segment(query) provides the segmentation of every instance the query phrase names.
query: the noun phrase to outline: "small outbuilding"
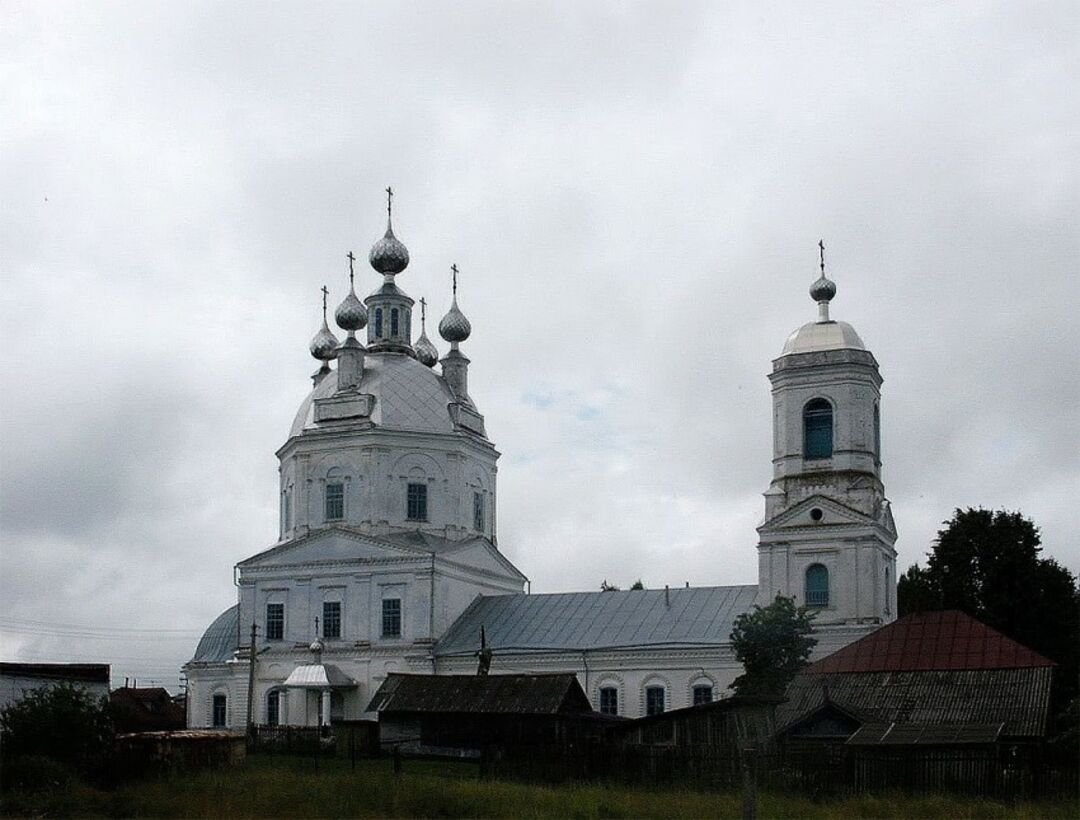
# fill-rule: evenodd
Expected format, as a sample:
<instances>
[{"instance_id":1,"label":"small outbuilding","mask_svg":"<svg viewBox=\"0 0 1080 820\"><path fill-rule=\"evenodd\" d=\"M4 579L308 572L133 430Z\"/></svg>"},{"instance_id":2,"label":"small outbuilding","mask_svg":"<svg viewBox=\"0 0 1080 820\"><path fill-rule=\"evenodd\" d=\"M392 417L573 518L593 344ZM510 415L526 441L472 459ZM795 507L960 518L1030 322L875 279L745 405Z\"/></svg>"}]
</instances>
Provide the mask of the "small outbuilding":
<instances>
[{"instance_id":1,"label":"small outbuilding","mask_svg":"<svg viewBox=\"0 0 1080 820\"><path fill-rule=\"evenodd\" d=\"M1055 663L958 610L910 614L801 670L787 689L788 700L777 709L778 736L787 751L801 756L808 764L830 760L848 766L858 784L870 788L967 788L988 793L1007 779L1037 779L1041 746L1049 731L1051 687Z\"/></svg>"},{"instance_id":2,"label":"small outbuilding","mask_svg":"<svg viewBox=\"0 0 1080 820\"><path fill-rule=\"evenodd\" d=\"M143 687L125 686L110 692L110 700L113 710L113 718L118 732L126 733L137 732L155 732L185 729L185 708L177 703L167 690L161 687Z\"/></svg>"},{"instance_id":3,"label":"small outbuilding","mask_svg":"<svg viewBox=\"0 0 1080 820\"><path fill-rule=\"evenodd\" d=\"M395 674L389 675L374 695L368 709L378 715L380 745L386 751L397 750L404 753L479 758L482 749L489 747L566 746L599 736L611 720L595 713L574 674L464 676Z\"/></svg>"},{"instance_id":4,"label":"small outbuilding","mask_svg":"<svg viewBox=\"0 0 1080 820\"><path fill-rule=\"evenodd\" d=\"M95 698L109 698L110 665L90 663L31 663L5 662L0 664L0 709L23 698L31 691L66 684L82 689Z\"/></svg>"}]
</instances>

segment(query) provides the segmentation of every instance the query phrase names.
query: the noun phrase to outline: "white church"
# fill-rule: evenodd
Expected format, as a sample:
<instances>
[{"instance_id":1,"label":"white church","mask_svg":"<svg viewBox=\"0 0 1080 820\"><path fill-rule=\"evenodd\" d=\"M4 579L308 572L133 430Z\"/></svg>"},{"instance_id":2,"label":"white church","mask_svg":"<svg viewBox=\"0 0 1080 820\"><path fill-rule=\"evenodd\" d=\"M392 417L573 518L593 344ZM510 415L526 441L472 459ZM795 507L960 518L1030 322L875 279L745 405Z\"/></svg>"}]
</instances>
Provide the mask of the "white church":
<instances>
[{"instance_id":1,"label":"white church","mask_svg":"<svg viewBox=\"0 0 1080 820\"><path fill-rule=\"evenodd\" d=\"M829 305L837 290L823 270L809 290L819 316L790 335L772 366L773 474L758 535L758 585L545 594L526 593L526 578L499 550L497 535L497 451L486 435L484 418L468 389L469 360L460 348L472 330L455 297L437 329L450 348L441 359L424 328L413 342L413 301L395 282L410 262L407 248L393 233L388 211L387 233L372 247L368 261L383 281L362 303L352 286L333 316L346 337L340 342L327 325L325 288L322 326L310 346L321 365L277 455L280 462L280 537L275 545L235 565L238 600L209 626L185 668L189 727L244 727L250 694L256 724L318 725L363 717L372 695L389 673L475 674L482 629L492 656L491 673L574 672L598 712L635 717L724 697L740 670L728 639L736 616L783 594L816 611L817 657L834 651L895 618L895 527L880 476L880 370L851 324L829 318ZM366 346L355 336L366 328Z\"/></svg>"}]
</instances>

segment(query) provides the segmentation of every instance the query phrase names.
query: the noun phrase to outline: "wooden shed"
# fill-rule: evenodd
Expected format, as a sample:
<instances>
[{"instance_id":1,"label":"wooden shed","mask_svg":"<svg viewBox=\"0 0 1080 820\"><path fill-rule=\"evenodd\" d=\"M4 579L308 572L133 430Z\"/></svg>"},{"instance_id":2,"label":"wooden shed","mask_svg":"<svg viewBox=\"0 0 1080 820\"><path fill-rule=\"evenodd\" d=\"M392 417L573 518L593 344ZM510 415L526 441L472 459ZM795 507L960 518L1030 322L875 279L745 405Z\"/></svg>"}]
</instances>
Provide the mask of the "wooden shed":
<instances>
[{"instance_id":1,"label":"wooden shed","mask_svg":"<svg viewBox=\"0 0 1080 820\"><path fill-rule=\"evenodd\" d=\"M589 737L598 737L611 720L594 713L574 674L462 676L390 674L371 700L369 711L378 713L380 746L386 751L398 750L404 753L478 758L482 749L489 747L559 746L577 743Z\"/></svg>"}]
</instances>

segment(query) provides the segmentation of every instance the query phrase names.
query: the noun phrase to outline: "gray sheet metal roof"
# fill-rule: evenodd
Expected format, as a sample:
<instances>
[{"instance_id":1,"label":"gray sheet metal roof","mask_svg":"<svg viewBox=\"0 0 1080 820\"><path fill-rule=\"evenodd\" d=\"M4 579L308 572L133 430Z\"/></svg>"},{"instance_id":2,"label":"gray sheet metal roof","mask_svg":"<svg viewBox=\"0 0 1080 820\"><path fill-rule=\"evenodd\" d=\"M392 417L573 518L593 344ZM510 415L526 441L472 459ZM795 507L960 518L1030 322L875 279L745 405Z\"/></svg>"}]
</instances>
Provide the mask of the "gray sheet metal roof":
<instances>
[{"instance_id":1,"label":"gray sheet metal roof","mask_svg":"<svg viewBox=\"0 0 1080 820\"><path fill-rule=\"evenodd\" d=\"M919 745L926 746L983 744L996 743L1005 724L997 723L947 724L914 724L910 723L868 724L861 727L846 741L846 745L859 746L886 746Z\"/></svg>"},{"instance_id":2,"label":"gray sheet metal roof","mask_svg":"<svg viewBox=\"0 0 1080 820\"><path fill-rule=\"evenodd\" d=\"M442 433L452 433L456 429L448 408L455 399L444 379L438 373L406 355L399 353L378 352L367 354L359 392L376 396L371 418L374 424L389 429ZM329 397L337 391L337 375L335 371L321 381L303 401L291 427L290 438L317 426L314 421L314 399Z\"/></svg>"},{"instance_id":3,"label":"gray sheet metal roof","mask_svg":"<svg viewBox=\"0 0 1080 820\"><path fill-rule=\"evenodd\" d=\"M230 660L239 646L239 634L238 630L239 612L239 605L233 605L214 620L204 633L197 646L195 653L190 662L220 662Z\"/></svg>"},{"instance_id":4,"label":"gray sheet metal roof","mask_svg":"<svg viewBox=\"0 0 1080 820\"><path fill-rule=\"evenodd\" d=\"M494 596L477 598L455 622L435 647L435 654L442 656L473 653L479 648L480 627L484 626L489 646L495 651L546 651L649 646L654 647L727 643L736 617L752 607L757 591L757 586L728 586L653 590Z\"/></svg>"},{"instance_id":5,"label":"gray sheet metal roof","mask_svg":"<svg viewBox=\"0 0 1080 820\"><path fill-rule=\"evenodd\" d=\"M966 670L927 670L896 672L864 672L821 674L804 671L797 675L786 691L789 700L777 708L777 725L782 731L799 723L830 703L869 722L954 725L1004 723L1002 735L1008 737L1037 737L1045 735L1053 666L1023 668Z\"/></svg>"},{"instance_id":6,"label":"gray sheet metal roof","mask_svg":"<svg viewBox=\"0 0 1080 820\"><path fill-rule=\"evenodd\" d=\"M591 706L573 673L525 675L520 674L480 676L474 675L414 675L390 673L373 697L367 711L391 712L521 714L591 713Z\"/></svg>"}]
</instances>

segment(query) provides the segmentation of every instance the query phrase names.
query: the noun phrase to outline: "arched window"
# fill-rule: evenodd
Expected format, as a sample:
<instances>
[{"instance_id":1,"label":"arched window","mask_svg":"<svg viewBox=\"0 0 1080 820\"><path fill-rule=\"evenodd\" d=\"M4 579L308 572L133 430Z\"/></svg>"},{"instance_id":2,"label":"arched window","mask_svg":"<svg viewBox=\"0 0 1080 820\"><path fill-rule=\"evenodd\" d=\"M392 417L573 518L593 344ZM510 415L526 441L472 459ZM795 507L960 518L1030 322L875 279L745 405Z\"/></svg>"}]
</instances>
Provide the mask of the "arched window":
<instances>
[{"instance_id":1,"label":"arched window","mask_svg":"<svg viewBox=\"0 0 1080 820\"><path fill-rule=\"evenodd\" d=\"M833 453L833 413L831 404L824 399L819 398L812 400L805 405L803 413L804 429L804 457L808 459L818 459L831 457Z\"/></svg>"},{"instance_id":2,"label":"arched window","mask_svg":"<svg viewBox=\"0 0 1080 820\"><path fill-rule=\"evenodd\" d=\"M665 688L661 685L650 685L645 688L645 695L646 715L653 715L665 712Z\"/></svg>"},{"instance_id":3,"label":"arched window","mask_svg":"<svg viewBox=\"0 0 1080 820\"><path fill-rule=\"evenodd\" d=\"M383 311L381 307L377 307L375 311L374 331L376 338L381 338L383 334Z\"/></svg>"},{"instance_id":4,"label":"arched window","mask_svg":"<svg viewBox=\"0 0 1080 820\"><path fill-rule=\"evenodd\" d=\"M281 690L275 689L268 692L266 700L266 723L270 726L277 726L281 724Z\"/></svg>"},{"instance_id":5,"label":"arched window","mask_svg":"<svg viewBox=\"0 0 1080 820\"><path fill-rule=\"evenodd\" d=\"M391 328L390 333L392 338L398 337L399 333L399 312L397 308L392 308L390 314Z\"/></svg>"},{"instance_id":6,"label":"arched window","mask_svg":"<svg viewBox=\"0 0 1080 820\"><path fill-rule=\"evenodd\" d=\"M829 574L827 568L820 564L814 564L807 568L805 578L805 598L807 606L818 607L827 606L829 602Z\"/></svg>"}]
</instances>

